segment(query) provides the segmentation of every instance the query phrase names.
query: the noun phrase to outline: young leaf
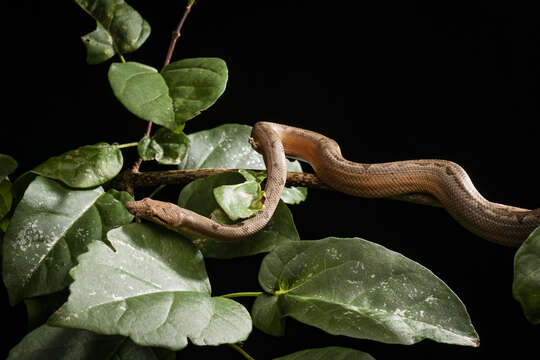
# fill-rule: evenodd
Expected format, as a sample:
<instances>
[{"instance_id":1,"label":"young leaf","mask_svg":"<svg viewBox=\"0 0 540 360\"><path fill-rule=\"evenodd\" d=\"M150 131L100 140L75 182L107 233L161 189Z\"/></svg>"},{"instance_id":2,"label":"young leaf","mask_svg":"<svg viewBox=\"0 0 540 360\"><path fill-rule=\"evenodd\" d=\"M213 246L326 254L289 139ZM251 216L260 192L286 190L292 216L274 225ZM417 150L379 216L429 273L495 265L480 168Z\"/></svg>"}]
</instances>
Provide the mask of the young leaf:
<instances>
[{"instance_id":1,"label":"young leaf","mask_svg":"<svg viewBox=\"0 0 540 360\"><path fill-rule=\"evenodd\" d=\"M220 168L244 169L259 170L265 170L265 165L262 156L253 149L249 143L249 138L251 134L251 127L246 125L230 124L225 124L213 129L201 131L188 135L191 141L191 146L188 153L183 162L179 165L179 169ZM282 196L282 200L290 204L295 204L306 199L307 188L286 187ZM287 165L288 171L301 172L302 170L300 163L296 161L287 161Z\"/></svg>"},{"instance_id":2,"label":"young leaf","mask_svg":"<svg viewBox=\"0 0 540 360\"><path fill-rule=\"evenodd\" d=\"M37 177L29 186L17 207L4 237L3 252L3 275L11 303L15 304L23 298L55 292L67 286L69 281L67 273L75 261L75 257L84 251L85 243L101 237L101 227L99 213L92 206L103 192L100 187L89 190L75 190L69 189L50 179Z\"/></svg>"},{"instance_id":3,"label":"young leaf","mask_svg":"<svg viewBox=\"0 0 540 360\"><path fill-rule=\"evenodd\" d=\"M99 144L83 146L77 149L69 151L59 156L52 157L31 171L35 173L50 178L59 180L71 187L76 188L88 188L100 185L114 178L119 172L123 165L123 158L120 149L115 145L110 145L106 143L97 143Z\"/></svg>"},{"instance_id":4,"label":"young leaf","mask_svg":"<svg viewBox=\"0 0 540 360\"><path fill-rule=\"evenodd\" d=\"M0 181L4 179L5 177L9 175L16 169L18 165L17 163L11 156L3 154L0 154Z\"/></svg>"},{"instance_id":5,"label":"young leaf","mask_svg":"<svg viewBox=\"0 0 540 360\"><path fill-rule=\"evenodd\" d=\"M299 237L290 212L286 205L280 202L273 215L266 227L256 234L243 240L230 243L221 242L189 234L184 235L193 240L194 244L201 250L205 257L224 258L231 258L251 255L272 250L277 245L281 243L293 241L298 241ZM189 209L207 217L211 215L219 206L214 197L213 192L213 188L223 185L231 185L242 182L243 176L237 173L225 173L196 180L187 185L180 194L178 203L181 207Z\"/></svg>"},{"instance_id":6,"label":"young leaf","mask_svg":"<svg viewBox=\"0 0 540 360\"><path fill-rule=\"evenodd\" d=\"M70 288L71 294L68 301L50 318L49 323L58 326L80 328L104 334L118 334L128 336L139 345L164 347L174 350L185 348L188 338L196 345L215 345L245 340L251 330L251 318L243 306L229 299L215 298L210 297L210 286L201 254L185 239L178 234L159 226L134 223L109 231L108 238L115 250L115 252L101 242L91 242L88 252L79 257L79 263L70 273L74 280Z\"/></svg>"},{"instance_id":7,"label":"young leaf","mask_svg":"<svg viewBox=\"0 0 540 360\"><path fill-rule=\"evenodd\" d=\"M228 77L228 72L226 64L222 59L216 58L193 58L176 61L171 63L164 68L161 73L169 88L169 93L173 100L175 117L177 124L182 124L198 115L202 111L210 107L221 96L225 89Z\"/></svg>"},{"instance_id":8,"label":"young leaf","mask_svg":"<svg viewBox=\"0 0 540 360\"><path fill-rule=\"evenodd\" d=\"M136 62L127 62L125 63L115 63L111 64L108 74L109 82L115 95L122 104L131 112L139 118L164 126L172 131L176 131L181 124L176 122L174 116L172 99L169 95L169 90L162 76L152 67Z\"/></svg>"},{"instance_id":9,"label":"young leaf","mask_svg":"<svg viewBox=\"0 0 540 360\"><path fill-rule=\"evenodd\" d=\"M97 26L96 30L82 37L83 42L87 48L87 63L94 64L105 61L111 57L117 52L124 54L132 52L136 50L145 42L149 35L151 30L149 24L142 18L138 12L122 0L75 0L75 2L96 20Z\"/></svg>"},{"instance_id":10,"label":"young leaf","mask_svg":"<svg viewBox=\"0 0 540 360\"><path fill-rule=\"evenodd\" d=\"M521 303L526 318L533 324L540 324L540 227L537 227L530 235L527 239L521 246L516 253L514 261L514 270L513 293L514 298Z\"/></svg>"},{"instance_id":11,"label":"young leaf","mask_svg":"<svg viewBox=\"0 0 540 360\"><path fill-rule=\"evenodd\" d=\"M44 325L27 334L21 342L10 351L8 360L33 360L44 359L67 360L75 359L82 360L106 359L127 360L172 360L176 357L173 351L139 346L122 336L109 336L96 334L85 330L61 328Z\"/></svg>"},{"instance_id":12,"label":"young leaf","mask_svg":"<svg viewBox=\"0 0 540 360\"><path fill-rule=\"evenodd\" d=\"M280 245L263 260L259 274L259 281L266 292L278 297L275 307L284 316L289 316L333 334L370 339L387 343L411 344L427 338L440 342L471 346L479 346L479 340L464 306L457 296L438 278L426 268L403 256L378 245L359 238L344 239L328 238L317 241L305 241ZM260 321L266 325L272 321ZM273 314L267 309L263 309L266 313ZM268 301L263 305L268 306Z\"/></svg>"},{"instance_id":13,"label":"young leaf","mask_svg":"<svg viewBox=\"0 0 540 360\"><path fill-rule=\"evenodd\" d=\"M183 160L187 153L190 145L190 140L183 132L177 133L165 128L160 128L151 139L148 135L142 138L138 145L138 152L143 160L155 160L162 164L171 165L178 165Z\"/></svg>"},{"instance_id":14,"label":"young leaf","mask_svg":"<svg viewBox=\"0 0 540 360\"><path fill-rule=\"evenodd\" d=\"M213 189L213 193L216 200L219 205L233 222L234 221L250 217L257 212L262 209L263 205L262 200L263 194L260 185L257 181L251 180L239 184L231 185L225 185L219 186Z\"/></svg>"},{"instance_id":15,"label":"young leaf","mask_svg":"<svg viewBox=\"0 0 540 360\"><path fill-rule=\"evenodd\" d=\"M282 357L276 358L273 360L325 360L329 359L336 360L375 360L373 357L366 353L356 350L348 348L333 346L329 347L319 348L305 350L296 352Z\"/></svg>"}]
</instances>

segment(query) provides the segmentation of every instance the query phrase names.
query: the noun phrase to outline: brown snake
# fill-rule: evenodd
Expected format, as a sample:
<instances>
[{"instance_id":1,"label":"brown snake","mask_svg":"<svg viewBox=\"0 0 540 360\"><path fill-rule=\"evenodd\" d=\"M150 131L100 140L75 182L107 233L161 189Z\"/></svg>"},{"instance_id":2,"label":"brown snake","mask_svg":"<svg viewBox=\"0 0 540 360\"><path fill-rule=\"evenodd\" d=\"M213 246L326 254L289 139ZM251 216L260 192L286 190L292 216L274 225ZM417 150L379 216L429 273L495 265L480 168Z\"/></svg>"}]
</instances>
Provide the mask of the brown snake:
<instances>
[{"instance_id":1,"label":"brown snake","mask_svg":"<svg viewBox=\"0 0 540 360\"><path fill-rule=\"evenodd\" d=\"M485 199L475 188L466 172L458 165L452 162L443 160L416 160L371 164L354 163L343 158L338 144L333 140L315 132L289 126L259 121L253 128L251 142L254 148L263 154L268 174L264 197L264 208L251 217L236 225L224 225L186 209L181 208L173 204L147 198L143 200L125 203L128 210L138 216L163 225L175 227L187 232L222 241L232 241L241 239L254 234L261 230L268 222L276 208L286 181L286 167L285 156L303 159L311 164L317 175L326 185L338 191L360 197L383 198L407 194L426 194L433 197L464 227L478 236L499 244L510 246L519 246L540 223L540 209L530 210L494 203Z\"/></svg>"}]
</instances>

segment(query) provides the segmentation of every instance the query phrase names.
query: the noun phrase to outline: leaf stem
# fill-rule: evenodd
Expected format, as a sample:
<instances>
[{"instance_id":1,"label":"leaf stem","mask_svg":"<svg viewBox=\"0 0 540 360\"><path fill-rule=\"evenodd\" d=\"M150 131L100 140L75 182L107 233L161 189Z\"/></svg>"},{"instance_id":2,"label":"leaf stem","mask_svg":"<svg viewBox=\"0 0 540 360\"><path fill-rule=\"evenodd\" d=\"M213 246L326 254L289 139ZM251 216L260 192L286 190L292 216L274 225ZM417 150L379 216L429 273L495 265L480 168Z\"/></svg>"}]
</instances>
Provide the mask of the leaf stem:
<instances>
[{"instance_id":1,"label":"leaf stem","mask_svg":"<svg viewBox=\"0 0 540 360\"><path fill-rule=\"evenodd\" d=\"M148 197L153 198L156 194L157 193L161 190L166 186L166 184L162 184L160 185L149 194Z\"/></svg>"},{"instance_id":2,"label":"leaf stem","mask_svg":"<svg viewBox=\"0 0 540 360\"><path fill-rule=\"evenodd\" d=\"M252 357L239 346L236 344L226 344L229 346L241 354L242 354L245 359L252 360L256 360Z\"/></svg>"},{"instance_id":3,"label":"leaf stem","mask_svg":"<svg viewBox=\"0 0 540 360\"><path fill-rule=\"evenodd\" d=\"M219 296L225 298L244 297L256 297L262 294L262 292L238 292L236 293L232 293Z\"/></svg>"},{"instance_id":4,"label":"leaf stem","mask_svg":"<svg viewBox=\"0 0 540 360\"><path fill-rule=\"evenodd\" d=\"M134 147L138 145L138 142L130 142L132 143L119 144L118 143L117 148L121 149L123 148Z\"/></svg>"}]
</instances>

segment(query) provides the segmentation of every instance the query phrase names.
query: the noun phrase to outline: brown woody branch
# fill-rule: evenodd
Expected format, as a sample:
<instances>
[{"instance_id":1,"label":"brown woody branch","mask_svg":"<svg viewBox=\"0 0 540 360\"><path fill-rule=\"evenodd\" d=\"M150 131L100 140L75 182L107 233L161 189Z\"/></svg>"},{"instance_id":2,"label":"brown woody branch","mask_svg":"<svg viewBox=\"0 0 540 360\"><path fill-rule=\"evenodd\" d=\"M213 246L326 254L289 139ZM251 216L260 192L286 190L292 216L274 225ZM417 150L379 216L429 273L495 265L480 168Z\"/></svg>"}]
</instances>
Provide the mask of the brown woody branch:
<instances>
[{"instance_id":1,"label":"brown woody branch","mask_svg":"<svg viewBox=\"0 0 540 360\"><path fill-rule=\"evenodd\" d=\"M210 168L205 169L173 170L140 172L131 170L126 170L117 177L112 185L114 188L127 191L133 195L134 189L144 187L153 187L163 185L184 185L198 179L217 174L238 172L238 169ZM302 186L315 189L334 190L326 185L318 178L316 174L297 172L287 172L286 186ZM438 200L431 196L426 194L414 193L416 194L407 194L391 197L390 199L410 202L425 205L442 207Z\"/></svg>"}]
</instances>

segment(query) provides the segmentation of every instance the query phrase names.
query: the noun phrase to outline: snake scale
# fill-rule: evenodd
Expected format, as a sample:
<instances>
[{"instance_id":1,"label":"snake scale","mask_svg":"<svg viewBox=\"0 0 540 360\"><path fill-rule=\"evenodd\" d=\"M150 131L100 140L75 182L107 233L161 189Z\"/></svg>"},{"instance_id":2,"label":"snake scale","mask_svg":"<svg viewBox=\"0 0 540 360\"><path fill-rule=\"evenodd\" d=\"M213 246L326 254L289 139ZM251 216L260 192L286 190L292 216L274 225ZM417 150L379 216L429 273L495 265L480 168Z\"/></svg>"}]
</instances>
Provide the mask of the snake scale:
<instances>
[{"instance_id":1,"label":"snake scale","mask_svg":"<svg viewBox=\"0 0 540 360\"><path fill-rule=\"evenodd\" d=\"M334 140L315 132L290 126L266 122L259 122L254 125L250 141L253 147L263 155L268 174L265 190L264 208L251 217L235 225L224 225L186 209L181 208L173 204L148 198L126 203L127 209L135 215L163 225L175 227L187 232L222 241L233 241L245 238L258 232L268 223L278 203L286 181L286 156L302 159L310 163L318 177L328 186L338 191L355 196L373 198L382 198L410 194L425 194L435 198L457 222L476 235L496 243L509 246L519 246L540 223L540 209L529 210L488 201L477 191L466 172L458 165L452 162L443 160L410 160L384 163L366 164L348 161L342 157L340 147Z\"/></svg>"}]
</instances>

